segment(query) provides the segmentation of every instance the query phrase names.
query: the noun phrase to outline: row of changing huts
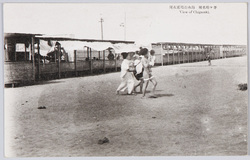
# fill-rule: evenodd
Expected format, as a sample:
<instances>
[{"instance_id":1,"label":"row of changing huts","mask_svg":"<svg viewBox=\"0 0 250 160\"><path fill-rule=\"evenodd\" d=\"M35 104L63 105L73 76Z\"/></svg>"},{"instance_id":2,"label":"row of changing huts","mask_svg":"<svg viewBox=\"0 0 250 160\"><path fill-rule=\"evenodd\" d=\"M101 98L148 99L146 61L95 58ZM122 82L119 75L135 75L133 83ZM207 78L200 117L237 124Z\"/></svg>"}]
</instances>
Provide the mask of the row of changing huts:
<instances>
[{"instance_id":1,"label":"row of changing huts","mask_svg":"<svg viewBox=\"0 0 250 160\"><path fill-rule=\"evenodd\" d=\"M156 56L156 65L165 65L196 62L206 60L208 53L212 59L226 58L238 56L246 55L246 46L242 45L224 45L201 44L179 43L162 42L149 44L137 44L133 41L98 40L88 39L80 39L64 37L59 37L47 36L39 34L8 33L4 33L4 52L5 56L4 69L4 82L5 86L14 86L17 84L33 84L38 81L42 80L67 77L88 75L89 74L102 73L119 70L122 61L121 52L134 52L139 51L140 46L155 50Z\"/></svg>"}]
</instances>

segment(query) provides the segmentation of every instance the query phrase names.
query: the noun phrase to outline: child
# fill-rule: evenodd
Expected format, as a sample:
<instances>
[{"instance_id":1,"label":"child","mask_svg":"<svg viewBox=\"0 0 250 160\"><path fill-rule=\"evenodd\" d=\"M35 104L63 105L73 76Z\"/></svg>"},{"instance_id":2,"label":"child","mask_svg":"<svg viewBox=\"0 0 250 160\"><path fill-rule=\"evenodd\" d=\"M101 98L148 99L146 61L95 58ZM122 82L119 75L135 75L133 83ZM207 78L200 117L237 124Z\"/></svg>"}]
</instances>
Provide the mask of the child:
<instances>
[{"instance_id":1,"label":"child","mask_svg":"<svg viewBox=\"0 0 250 160\"><path fill-rule=\"evenodd\" d=\"M211 61L210 52L207 56L208 61L208 65L211 66Z\"/></svg>"},{"instance_id":2,"label":"child","mask_svg":"<svg viewBox=\"0 0 250 160\"><path fill-rule=\"evenodd\" d=\"M149 65L151 65L151 67L154 66L155 60L156 59L155 55L155 51L153 50L150 51L149 61Z\"/></svg>"},{"instance_id":3,"label":"child","mask_svg":"<svg viewBox=\"0 0 250 160\"><path fill-rule=\"evenodd\" d=\"M142 64L144 69L144 74L143 72L144 78L144 80L146 83L145 87L143 91L143 96L141 97L145 97L146 91L149 81L151 81L153 83L153 87L152 91L153 95L150 97L155 97L155 91L157 83L157 82L155 78L152 74L152 69L151 69L154 64L153 58L154 54L153 54L152 58L152 62L150 60L148 50L145 48L141 50L141 54L145 56L144 57L142 60ZM151 64L149 63L151 62Z\"/></svg>"},{"instance_id":4,"label":"child","mask_svg":"<svg viewBox=\"0 0 250 160\"><path fill-rule=\"evenodd\" d=\"M143 66L141 60L141 58L144 56L140 56L136 54L134 56L135 60L134 62L135 70L134 74L137 81L141 81L134 87L134 92L136 92L136 89L139 85L140 87L140 93L142 93L143 81Z\"/></svg>"}]
</instances>

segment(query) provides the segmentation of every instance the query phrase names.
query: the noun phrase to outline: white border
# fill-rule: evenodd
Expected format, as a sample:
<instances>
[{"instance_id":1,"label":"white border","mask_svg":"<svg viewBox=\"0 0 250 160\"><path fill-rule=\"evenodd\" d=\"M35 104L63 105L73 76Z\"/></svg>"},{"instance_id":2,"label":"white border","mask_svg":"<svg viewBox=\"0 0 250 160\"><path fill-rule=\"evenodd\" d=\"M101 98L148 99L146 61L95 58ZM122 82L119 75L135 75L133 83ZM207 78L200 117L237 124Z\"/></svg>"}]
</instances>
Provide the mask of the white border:
<instances>
[{"instance_id":1,"label":"white border","mask_svg":"<svg viewBox=\"0 0 250 160\"><path fill-rule=\"evenodd\" d=\"M121 2L130 3L214 3L234 3L244 2L248 3L248 9L250 0L246 0L242 1L238 0L210 0L212 1L206 0L198 0L194 1L182 0L91 0L70 0L72 1L66 0L0 0L0 33L1 37L0 42L0 70L0 160L6 160L10 158L4 158L4 100L4 79L3 75L4 57L3 40L4 39L3 34L3 3L26 3L24 2L31 3L123 3ZM16 160L20 159L25 160L67 160L72 159L77 160L88 159L93 160L97 159L102 160L128 160L126 159L135 160L142 160L140 159L149 160L163 160L167 159L176 160L188 160L192 159L197 160L201 159L204 160L233 160L237 159L244 160L248 160L250 157L249 155L250 151L249 143L250 141L250 136L248 136L248 156L211 156L207 157L203 156L191 156L187 157L183 156L178 156L172 157L174 156L162 157L62 157L30 158L11 158L11 160ZM249 26L248 24L248 52L249 50ZM250 124L249 118L248 117L248 129ZM250 15L248 11L248 23ZM248 64L248 74L249 76L249 68ZM248 57L248 63L249 65L249 55ZM250 92L248 88L248 96ZM248 108L248 116L250 112ZM249 78L247 83L249 84ZM249 109L249 104L248 107ZM248 132L249 134L249 129Z\"/></svg>"}]
</instances>

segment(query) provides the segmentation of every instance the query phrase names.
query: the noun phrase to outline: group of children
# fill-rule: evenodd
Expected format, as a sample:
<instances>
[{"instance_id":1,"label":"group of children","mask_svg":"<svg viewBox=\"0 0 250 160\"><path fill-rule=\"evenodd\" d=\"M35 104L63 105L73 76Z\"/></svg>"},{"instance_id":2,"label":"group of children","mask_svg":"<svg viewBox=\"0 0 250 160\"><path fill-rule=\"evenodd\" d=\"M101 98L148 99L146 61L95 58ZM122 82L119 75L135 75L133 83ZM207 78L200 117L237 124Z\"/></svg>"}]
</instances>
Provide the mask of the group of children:
<instances>
[{"instance_id":1,"label":"group of children","mask_svg":"<svg viewBox=\"0 0 250 160\"><path fill-rule=\"evenodd\" d=\"M151 97L156 97L155 95L155 91L157 83L156 78L153 76L152 71L152 67L154 66L155 56L155 52L156 51L152 50L149 52L147 48L141 48L139 52L135 54L133 53L122 53L123 59L124 59L121 65L121 83L117 89L116 92L118 95L120 91L124 92L127 88L129 94L135 94L136 92L137 87L140 87L140 93L142 93L142 97L145 97L147 88L150 80L151 83L152 81L153 86L152 93ZM144 82L145 84L144 88L143 89Z\"/></svg>"}]
</instances>

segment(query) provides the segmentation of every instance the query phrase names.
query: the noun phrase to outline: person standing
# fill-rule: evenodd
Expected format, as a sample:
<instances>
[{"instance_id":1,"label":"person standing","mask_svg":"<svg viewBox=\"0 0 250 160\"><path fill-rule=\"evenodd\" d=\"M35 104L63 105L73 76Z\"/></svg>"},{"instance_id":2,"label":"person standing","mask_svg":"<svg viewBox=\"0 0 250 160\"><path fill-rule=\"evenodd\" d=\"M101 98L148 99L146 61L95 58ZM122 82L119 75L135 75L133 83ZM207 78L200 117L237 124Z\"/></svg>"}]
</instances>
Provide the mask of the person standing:
<instances>
[{"instance_id":1,"label":"person standing","mask_svg":"<svg viewBox=\"0 0 250 160\"><path fill-rule=\"evenodd\" d=\"M135 68L134 75L137 81L139 81L139 82L134 88L134 92L136 92L136 89L139 85L140 87L140 93L142 93L143 83L143 69L144 71L143 67L142 62L141 60L143 56L139 56L138 54L135 54L134 57L135 58L134 63Z\"/></svg>"},{"instance_id":2,"label":"person standing","mask_svg":"<svg viewBox=\"0 0 250 160\"><path fill-rule=\"evenodd\" d=\"M210 53L208 53L207 57L208 61L208 65L211 66L211 60Z\"/></svg>"},{"instance_id":3,"label":"person standing","mask_svg":"<svg viewBox=\"0 0 250 160\"><path fill-rule=\"evenodd\" d=\"M156 99L155 92L155 91L157 84L156 78L152 75L152 65L150 64L150 60L149 56L148 49L144 48L141 51L141 55L145 55L144 56L142 59L142 63L144 70L143 74L144 80L145 84L146 82L144 89L143 88L143 93L142 97L145 97L146 93L146 90L148 86L150 80L151 83L152 81L153 86L152 93L153 95L150 97L155 97Z\"/></svg>"},{"instance_id":4,"label":"person standing","mask_svg":"<svg viewBox=\"0 0 250 160\"><path fill-rule=\"evenodd\" d=\"M132 61L131 62L132 56L130 53L122 53L123 59L124 59L121 65L121 73L120 78L121 76L121 82L116 91L116 94L119 94L120 91L124 91L127 87L128 91L128 94L133 94L134 85L135 83L134 79L135 79L133 72L133 69L131 69L132 65L134 65Z\"/></svg>"}]
</instances>

